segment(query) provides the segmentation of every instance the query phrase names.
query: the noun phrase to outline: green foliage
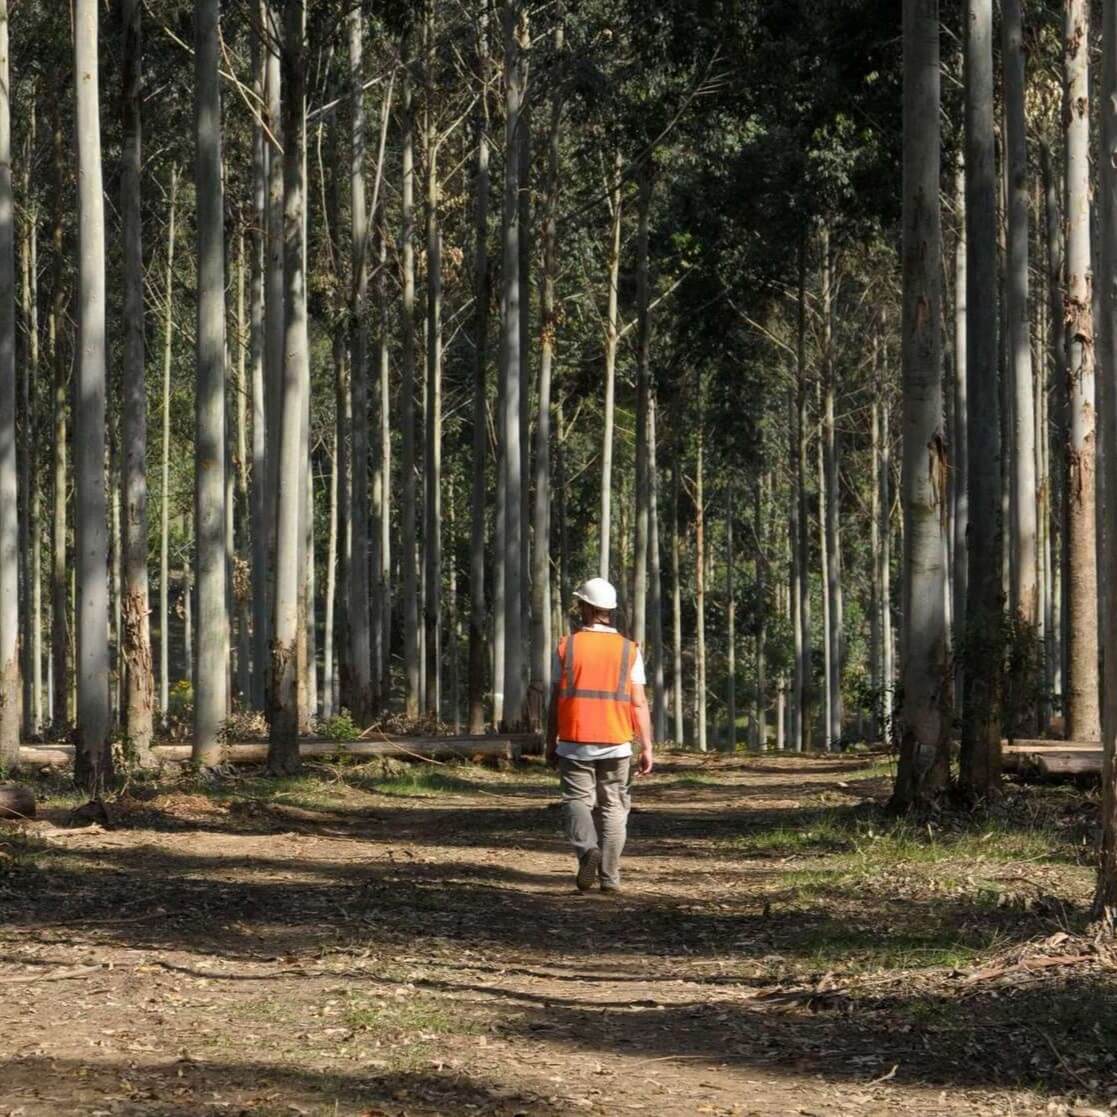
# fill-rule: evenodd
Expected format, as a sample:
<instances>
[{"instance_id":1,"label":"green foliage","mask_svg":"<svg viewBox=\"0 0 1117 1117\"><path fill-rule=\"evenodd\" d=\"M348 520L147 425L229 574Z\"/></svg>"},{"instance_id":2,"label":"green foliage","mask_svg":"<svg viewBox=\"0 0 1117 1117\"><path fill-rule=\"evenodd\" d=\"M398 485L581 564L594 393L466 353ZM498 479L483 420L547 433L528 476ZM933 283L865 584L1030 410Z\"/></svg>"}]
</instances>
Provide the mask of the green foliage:
<instances>
[{"instance_id":1,"label":"green foliage","mask_svg":"<svg viewBox=\"0 0 1117 1117\"><path fill-rule=\"evenodd\" d=\"M318 731L321 736L331 741L339 743L353 741L359 739L361 732L360 728L354 721L349 711L343 708L340 712L319 723Z\"/></svg>"}]
</instances>

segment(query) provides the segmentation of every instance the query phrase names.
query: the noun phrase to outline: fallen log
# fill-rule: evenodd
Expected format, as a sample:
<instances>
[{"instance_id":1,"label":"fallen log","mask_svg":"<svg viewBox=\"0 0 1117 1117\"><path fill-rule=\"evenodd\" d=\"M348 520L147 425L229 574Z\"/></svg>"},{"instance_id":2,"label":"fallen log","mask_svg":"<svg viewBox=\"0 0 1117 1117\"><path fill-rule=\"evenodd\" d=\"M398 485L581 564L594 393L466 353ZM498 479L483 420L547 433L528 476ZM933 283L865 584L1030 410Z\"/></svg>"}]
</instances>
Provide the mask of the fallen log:
<instances>
[{"instance_id":1,"label":"fallen log","mask_svg":"<svg viewBox=\"0 0 1117 1117\"><path fill-rule=\"evenodd\" d=\"M300 741L300 757L317 758L334 756L415 758L420 759L495 757L516 761L526 752L531 752L539 739L529 733L497 736L477 736L413 738L401 737L375 741L336 742L309 738ZM32 766L68 764L73 761L73 745L21 746L20 763ZM267 743L232 743L223 747L222 762L237 764L259 764L266 762L268 749ZM190 745L154 745L151 752L157 760L183 762L190 761L192 752Z\"/></svg>"},{"instance_id":2,"label":"fallen log","mask_svg":"<svg viewBox=\"0 0 1117 1117\"><path fill-rule=\"evenodd\" d=\"M1091 775L1101 775L1103 753L1100 744L1088 742L1037 740L1019 740L1002 745L1004 770L1026 773L1031 772L1044 776L1059 777Z\"/></svg>"}]
</instances>

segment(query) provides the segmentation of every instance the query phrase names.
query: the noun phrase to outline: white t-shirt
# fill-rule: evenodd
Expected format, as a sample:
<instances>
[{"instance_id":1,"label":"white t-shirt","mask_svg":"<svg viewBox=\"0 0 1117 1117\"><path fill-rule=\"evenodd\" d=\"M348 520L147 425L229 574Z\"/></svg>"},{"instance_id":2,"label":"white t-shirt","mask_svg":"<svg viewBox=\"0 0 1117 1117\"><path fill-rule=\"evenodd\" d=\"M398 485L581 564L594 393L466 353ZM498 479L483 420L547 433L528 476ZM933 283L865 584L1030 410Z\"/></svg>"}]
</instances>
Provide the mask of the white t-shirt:
<instances>
[{"instance_id":1,"label":"white t-shirt","mask_svg":"<svg viewBox=\"0 0 1117 1117\"><path fill-rule=\"evenodd\" d=\"M585 761L626 758L632 756L632 745L630 741L619 745L607 744L599 745L564 741L559 738L556 749L558 756ZM645 666L641 652L638 647L630 674L630 683L644 687L647 683ZM596 624L586 627L582 631L617 633L616 628L609 626ZM556 679L561 677L561 666L556 649L551 676Z\"/></svg>"}]
</instances>

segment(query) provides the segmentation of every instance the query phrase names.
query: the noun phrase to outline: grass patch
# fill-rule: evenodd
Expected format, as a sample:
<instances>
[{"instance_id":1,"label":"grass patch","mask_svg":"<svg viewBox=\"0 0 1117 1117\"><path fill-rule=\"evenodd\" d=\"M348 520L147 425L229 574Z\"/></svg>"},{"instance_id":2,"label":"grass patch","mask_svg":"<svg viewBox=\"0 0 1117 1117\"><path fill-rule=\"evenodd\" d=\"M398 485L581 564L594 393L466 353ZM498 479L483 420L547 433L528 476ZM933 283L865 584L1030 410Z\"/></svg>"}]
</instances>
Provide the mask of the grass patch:
<instances>
[{"instance_id":1,"label":"grass patch","mask_svg":"<svg viewBox=\"0 0 1117 1117\"><path fill-rule=\"evenodd\" d=\"M458 794L467 793L474 789L474 785L469 781L440 769L423 766L411 768L397 775L374 780L367 785L369 789L383 795L405 797L432 797L444 794Z\"/></svg>"}]
</instances>

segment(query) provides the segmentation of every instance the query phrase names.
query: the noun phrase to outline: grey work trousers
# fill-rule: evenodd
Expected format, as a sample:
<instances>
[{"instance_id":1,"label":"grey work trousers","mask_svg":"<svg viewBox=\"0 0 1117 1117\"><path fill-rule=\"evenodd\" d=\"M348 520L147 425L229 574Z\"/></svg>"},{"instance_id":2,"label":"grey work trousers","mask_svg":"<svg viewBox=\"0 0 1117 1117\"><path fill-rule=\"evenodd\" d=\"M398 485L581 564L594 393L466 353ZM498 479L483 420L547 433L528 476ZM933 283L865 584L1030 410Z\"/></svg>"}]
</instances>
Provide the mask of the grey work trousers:
<instances>
[{"instance_id":1,"label":"grey work trousers","mask_svg":"<svg viewBox=\"0 0 1117 1117\"><path fill-rule=\"evenodd\" d=\"M630 797L628 789L631 757L584 761L560 756L559 767L566 835L579 858L590 850L601 849L600 877L603 884L620 885L619 862L625 845L627 820L630 807Z\"/></svg>"}]
</instances>

